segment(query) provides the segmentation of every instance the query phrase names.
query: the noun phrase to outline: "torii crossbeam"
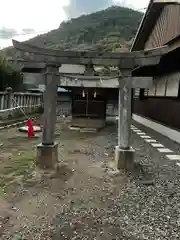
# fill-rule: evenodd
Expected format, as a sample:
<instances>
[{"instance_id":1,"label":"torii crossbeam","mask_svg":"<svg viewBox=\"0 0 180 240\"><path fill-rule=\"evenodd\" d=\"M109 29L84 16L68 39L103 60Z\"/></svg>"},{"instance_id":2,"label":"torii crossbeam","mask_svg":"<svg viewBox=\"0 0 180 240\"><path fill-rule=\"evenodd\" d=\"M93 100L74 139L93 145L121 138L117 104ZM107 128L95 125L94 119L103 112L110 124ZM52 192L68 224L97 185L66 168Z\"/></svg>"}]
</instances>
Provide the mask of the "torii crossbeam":
<instances>
[{"instance_id":1,"label":"torii crossbeam","mask_svg":"<svg viewBox=\"0 0 180 240\"><path fill-rule=\"evenodd\" d=\"M54 137L56 120L56 105L57 85L74 88L80 87L89 88L114 88L119 89L119 109L118 132L118 144L115 153L115 161L116 159L118 169L122 168L129 169L133 166L133 155L134 151L130 146L129 138L130 140L131 108L131 88L144 88L149 87L152 82L152 78L143 76L139 77L132 76L131 72L136 68L152 65L156 65L160 62L161 56L167 52L167 47L158 48L144 51L120 53L94 52L87 52L61 51L41 48L24 43L21 43L13 40L13 44L16 49L22 52L27 52L30 57L27 61L26 59L19 60L22 64L31 62L45 64L45 75L46 89L44 93L44 119L42 144L38 146L37 160L37 164L46 168L54 168L58 160L58 154L57 145L54 141ZM91 76L73 75L64 75L59 73L59 68L63 64L78 64L87 66L91 65L110 66L115 66L119 68L119 75L110 77Z\"/></svg>"},{"instance_id":2,"label":"torii crossbeam","mask_svg":"<svg viewBox=\"0 0 180 240\"><path fill-rule=\"evenodd\" d=\"M27 52L34 55L36 57L31 61L38 62L44 62L48 64L53 64L61 66L61 64L80 64L85 65L90 63L93 65L113 66L117 66L123 69L133 69L138 66L154 65L159 63L159 57L168 51L166 46L159 48L141 51L120 53L106 52L98 52L92 51L94 52L82 51L64 51L41 48L13 40L12 39L14 47L18 50L23 52Z\"/></svg>"}]
</instances>

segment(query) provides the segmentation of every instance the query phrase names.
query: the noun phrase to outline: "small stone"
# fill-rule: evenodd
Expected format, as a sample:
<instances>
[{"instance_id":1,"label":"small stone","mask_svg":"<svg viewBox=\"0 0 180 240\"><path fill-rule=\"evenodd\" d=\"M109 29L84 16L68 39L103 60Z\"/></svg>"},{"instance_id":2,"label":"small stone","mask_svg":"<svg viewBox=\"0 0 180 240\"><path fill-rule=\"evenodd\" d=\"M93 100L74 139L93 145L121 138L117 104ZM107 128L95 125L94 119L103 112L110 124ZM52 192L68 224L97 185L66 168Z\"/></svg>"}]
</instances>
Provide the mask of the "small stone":
<instances>
[{"instance_id":1,"label":"small stone","mask_svg":"<svg viewBox=\"0 0 180 240\"><path fill-rule=\"evenodd\" d=\"M12 207L12 210L16 211L18 209L16 207Z\"/></svg>"},{"instance_id":2,"label":"small stone","mask_svg":"<svg viewBox=\"0 0 180 240\"><path fill-rule=\"evenodd\" d=\"M138 183L141 184L148 186L153 185L154 187L155 183L154 180L150 180L152 179L148 180L139 180Z\"/></svg>"},{"instance_id":3,"label":"small stone","mask_svg":"<svg viewBox=\"0 0 180 240\"><path fill-rule=\"evenodd\" d=\"M0 222L2 227L2 224L5 224L9 221L10 217L11 216L0 216Z\"/></svg>"}]
</instances>

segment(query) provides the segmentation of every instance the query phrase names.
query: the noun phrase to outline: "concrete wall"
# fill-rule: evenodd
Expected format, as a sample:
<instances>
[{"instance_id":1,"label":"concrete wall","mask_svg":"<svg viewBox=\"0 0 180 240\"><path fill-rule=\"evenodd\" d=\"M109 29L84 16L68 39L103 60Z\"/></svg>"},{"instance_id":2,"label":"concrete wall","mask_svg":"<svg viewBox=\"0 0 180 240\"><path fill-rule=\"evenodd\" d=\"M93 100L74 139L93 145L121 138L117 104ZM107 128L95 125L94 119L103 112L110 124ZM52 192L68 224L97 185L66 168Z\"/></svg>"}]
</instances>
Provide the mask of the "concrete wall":
<instances>
[{"instance_id":1,"label":"concrete wall","mask_svg":"<svg viewBox=\"0 0 180 240\"><path fill-rule=\"evenodd\" d=\"M42 74L38 73L23 73L23 84L25 89L32 88L36 88L40 85L44 84L44 79Z\"/></svg>"}]
</instances>

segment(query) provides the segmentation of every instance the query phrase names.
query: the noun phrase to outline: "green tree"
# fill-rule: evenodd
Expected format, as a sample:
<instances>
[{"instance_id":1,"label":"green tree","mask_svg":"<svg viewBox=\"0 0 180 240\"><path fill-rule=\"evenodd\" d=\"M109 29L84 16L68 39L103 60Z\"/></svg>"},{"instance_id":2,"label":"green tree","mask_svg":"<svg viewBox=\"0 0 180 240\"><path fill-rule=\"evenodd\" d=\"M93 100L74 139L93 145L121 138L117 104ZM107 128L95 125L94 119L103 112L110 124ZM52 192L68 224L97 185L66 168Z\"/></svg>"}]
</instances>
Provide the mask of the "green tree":
<instances>
[{"instance_id":1,"label":"green tree","mask_svg":"<svg viewBox=\"0 0 180 240\"><path fill-rule=\"evenodd\" d=\"M20 72L20 71L13 69L13 67L9 65L6 59L2 54L0 57L0 91L4 91L6 87L10 87L15 91L17 91L19 87L22 83L22 76Z\"/></svg>"}]
</instances>

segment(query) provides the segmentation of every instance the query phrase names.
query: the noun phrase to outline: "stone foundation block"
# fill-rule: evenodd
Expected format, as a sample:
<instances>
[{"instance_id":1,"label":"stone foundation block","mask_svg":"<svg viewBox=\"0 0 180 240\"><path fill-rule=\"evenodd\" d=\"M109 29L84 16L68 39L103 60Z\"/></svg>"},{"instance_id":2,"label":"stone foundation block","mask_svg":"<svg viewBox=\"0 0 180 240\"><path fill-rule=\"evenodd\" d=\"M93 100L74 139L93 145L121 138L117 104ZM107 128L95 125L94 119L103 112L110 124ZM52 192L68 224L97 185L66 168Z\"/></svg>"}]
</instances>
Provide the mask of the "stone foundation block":
<instances>
[{"instance_id":1,"label":"stone foundation block","mask_svg":"<svg viewBox=\"0 0 180 240\"><path fill-rule=\"evenodd\" d=\"M116 146L115 153L115 161L117 169L132 170L134 169L134 154L135 152L133 148L131 148L126 150L124 149L120 149L119 146Z\"/></svg>"},{"instance_id":2,"label":"stone foundation block","mask_svg":"<svg viewBox=\"0 0 180 240\"><path fill-rule=\"evenodd\" d=\"M41 168L44 169L55 169L57 165L58 161L58 144L56 143L52 145L43 145L42 143L37 146L37 150L36 165Z\"/></svg>"},{"instance_id":3,"label":"stone foundation block","mask_svg":"<svg viewBox=\"0 0 180 240\"><path fill-rule=\"evenodd\" d=\"M85 128L98 129L96 130L104 128L106 123L105 124L105 119L101 119L85 118L79 118L73 117L71 121L71 127Z\"/></svg>"}]
</instances>

